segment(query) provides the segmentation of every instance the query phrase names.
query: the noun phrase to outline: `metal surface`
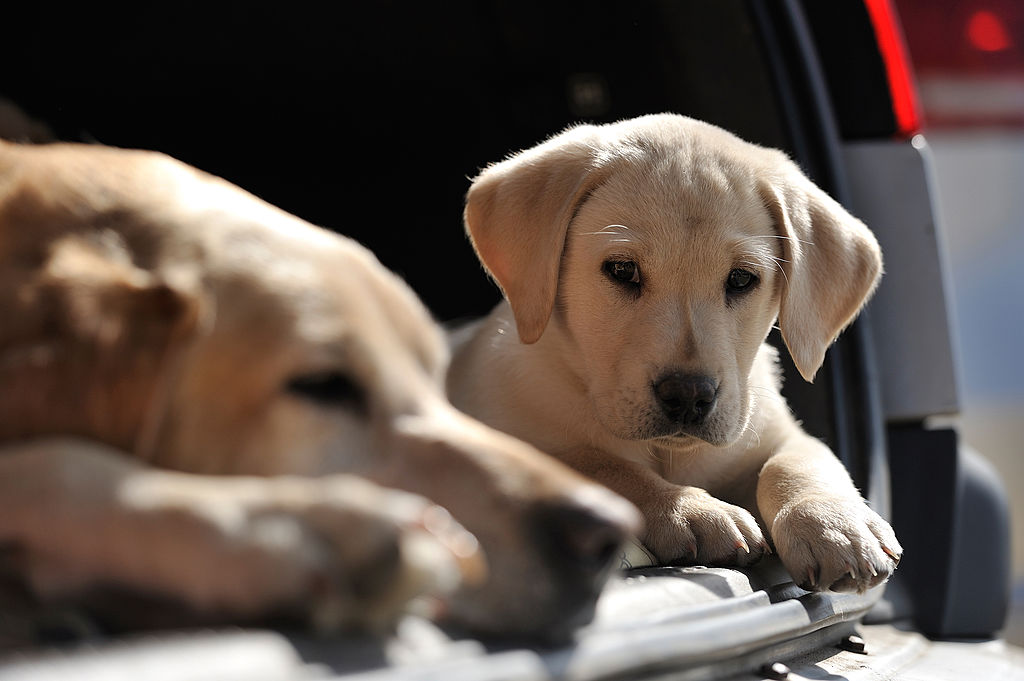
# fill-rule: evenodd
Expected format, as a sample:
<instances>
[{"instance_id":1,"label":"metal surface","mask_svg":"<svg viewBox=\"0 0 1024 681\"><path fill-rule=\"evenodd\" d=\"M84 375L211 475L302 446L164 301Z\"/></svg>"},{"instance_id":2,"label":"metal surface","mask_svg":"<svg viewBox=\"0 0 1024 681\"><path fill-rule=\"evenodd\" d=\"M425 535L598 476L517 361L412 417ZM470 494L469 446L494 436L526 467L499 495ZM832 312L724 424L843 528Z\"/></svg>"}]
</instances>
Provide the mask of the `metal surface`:
<instances>
[{"instance_id":1,"label":"metal surface","mask_svg":"<svg viewBox=\"0 0 1024 681\"><path fill-rule=\"evenodd\" d=\"M695 680L718 678L838 643L880 596L880 588L864 594L808 594L794 585L776 559L768 559L752 569L696 568L654 568L632 571L626 578L613 581L602 596L595 621L567 644L558 646L526 645L497 647L478 640L453 638L427 621L409 618L390 640L297 637L271 631L230 631L194 632L120 641L95 641L69 648L34 651L0 660L0 680L63 681L98 679L172 678L181 681L198 679L295 680L329 676L349 679L469 681L590 681L655 677L662 675Z\"/></svg>"},{"instance_id":2,"label":"metal surface","mask_svg":"<svg viewBox=\"0 0 1024 681\"><path fill-rule=\"evenodd\" d=\"M867 654L834 649L817 651L786 662L791 669L786 681L802 681L830 679L851 681L1024 681L1024 650L998 640L976 641L931 641L919 634L889 625L859 626L858 631L869 647ZM770 677L761 673L745 673L722 681L759 681Z\"/></svg>"}]
</instances>

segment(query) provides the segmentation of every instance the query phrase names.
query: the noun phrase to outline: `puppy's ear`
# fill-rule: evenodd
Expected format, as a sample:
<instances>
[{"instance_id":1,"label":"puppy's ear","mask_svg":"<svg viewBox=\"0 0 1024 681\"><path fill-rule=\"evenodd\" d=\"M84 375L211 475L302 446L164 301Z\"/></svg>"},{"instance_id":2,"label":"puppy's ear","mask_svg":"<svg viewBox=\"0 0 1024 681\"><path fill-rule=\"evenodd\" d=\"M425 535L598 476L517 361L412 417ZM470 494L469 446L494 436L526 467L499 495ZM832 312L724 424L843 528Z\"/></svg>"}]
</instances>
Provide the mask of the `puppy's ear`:
<instances>
[{"instance_id":1,"label":"puppy's ear","mask_svg":"<svg viewBox=\"0 0 1024 681\"><path fill-rule=\"evenodd\" d=\"M546 327L555 300L560 262L568 226L578 205L599 180L601 171L597 129L592 126L579 126L568 130L534 147L487 168L475 179L468 193L464 216L467 232L483 265L500 286L513 311L520 339L525 343L537 342Z\"/></svg>"},{"instance_id":2,"label":"puppy's ear","mask_svg":"<svg viewBox=\"0 0 1024 681\"><path fill-rule=\"evenodd\" d=\"M197 332L202 308L198 279L183 271L161 276L135 266L115 242L70 236L56 241L39 264L7 263L0 270L0 309L8 320L0 331L0 383L6 386L0 398L0 436L21 437L58 432L93 437L128 450L136 450L156 425L148 422L162 411L158 406L167 371L179 348Z\"/></svg>"},{"instance_id":3,"label":"puppy's ear","mask_svg":"<svg viewBox=\"0 0 1024 681\"><path fill-rule=\"evenodd\" d=\"M807 381L811 381L823 362L827 348L854 318L875 289L882 272L881 251L874 236L867 227L803 175L794 163L780 154L775 176L761 187L763 200L774 218L783 248L783 290L779 316L779 324L783 338L798 370Z\"/></svg>"}]
</instances>

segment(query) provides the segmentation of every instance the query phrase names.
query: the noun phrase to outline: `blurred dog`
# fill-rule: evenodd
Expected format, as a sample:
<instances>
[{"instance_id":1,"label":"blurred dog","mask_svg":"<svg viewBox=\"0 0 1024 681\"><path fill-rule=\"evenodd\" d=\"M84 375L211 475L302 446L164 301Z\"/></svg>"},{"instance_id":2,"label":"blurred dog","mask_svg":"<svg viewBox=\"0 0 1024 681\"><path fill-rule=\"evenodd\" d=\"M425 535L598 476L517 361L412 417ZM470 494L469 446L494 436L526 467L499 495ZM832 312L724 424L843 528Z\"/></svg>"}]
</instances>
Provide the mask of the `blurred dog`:
<instances>
[{"instance_id":1,"label":"blurred dog","mask_svg":"<svg viewBox=\"0 0 1024 681\"><path fill-rule=\"evenodd\" d=\"M770 549L766 534L795 580L806 589L863 590L888 578L903 551L888 524L866 506L843 466L823 444L802 431L782 400L776 352L764 340L775 321L803 378L811 381L829 344L850 323L875 287L881 271L881 253L871 232L807 179L783 153L749 144L717 127L677 115L654 115L609 125L575 127L482 171L468 192L465 225L481 260L507 297L482 323L461 333L447 384L454 403L469 413L554 455L635 502L647 522L642 541L661 563L679 560L716 565L747 565Z\"/></svg>"},{"instance_id":2,"label":"blurred dog","mask_svg":"<svg viewBox=\"0 0 1024 681\"><path fill-rule=\"evenodd\" d=\"M533 449L456 411L445 398L443 384L448 356L443 336L413 293L360 245L301 221L220 180L159 154L83 145L25 146L0 143L0 543L19 549L25 578L43 598L114 585L178 600L205 617L243 621L282 614L310 619L319 626L387 626L420 594L444 596L444 617L482 632L557 634L587 619L620 544L639 521L631 505Z\"/></svg>"}]
</instances>

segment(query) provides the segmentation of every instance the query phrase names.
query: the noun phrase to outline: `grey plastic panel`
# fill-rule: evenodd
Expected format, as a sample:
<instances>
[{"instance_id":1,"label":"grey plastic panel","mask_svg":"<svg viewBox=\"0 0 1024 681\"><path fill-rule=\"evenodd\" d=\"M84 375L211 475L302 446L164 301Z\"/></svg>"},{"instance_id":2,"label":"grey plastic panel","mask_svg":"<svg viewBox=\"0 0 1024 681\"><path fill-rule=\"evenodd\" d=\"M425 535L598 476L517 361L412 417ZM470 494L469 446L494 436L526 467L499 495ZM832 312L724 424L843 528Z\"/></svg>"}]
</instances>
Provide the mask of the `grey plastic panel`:
<instances>
[{"instance_id":1,"label":"grey plastic panel","mask_svg":"<svg viewBox=\"0 0 1024 681\"><path fill-rule=\"evenodd\" d=\"M843 156L850 192L850 209L874 231L882 247L886 272L871 305L872 328L880 371L884 415L888 422L917 421L932 416L958 413L959 407L952 318L947 296L949 286L941 228L933 197L934 186L927 146L920 135L911 142L892 140L845 143Z\"/></svg>"},{"instance_id":2,"label":"grey plastic panel","mask_svg":"<svg viewBox=\"0 0 1024 681\"><path fill-rule=\"evenodd\" d=\"M954 520L950 575L941 632L945 637L993 637L1005 624L1011 594L1010 517L1006 487L993 466L979 454L968 447L961 446L959 453L956 498L956 515Z\"/></svg>"}]
</instances>

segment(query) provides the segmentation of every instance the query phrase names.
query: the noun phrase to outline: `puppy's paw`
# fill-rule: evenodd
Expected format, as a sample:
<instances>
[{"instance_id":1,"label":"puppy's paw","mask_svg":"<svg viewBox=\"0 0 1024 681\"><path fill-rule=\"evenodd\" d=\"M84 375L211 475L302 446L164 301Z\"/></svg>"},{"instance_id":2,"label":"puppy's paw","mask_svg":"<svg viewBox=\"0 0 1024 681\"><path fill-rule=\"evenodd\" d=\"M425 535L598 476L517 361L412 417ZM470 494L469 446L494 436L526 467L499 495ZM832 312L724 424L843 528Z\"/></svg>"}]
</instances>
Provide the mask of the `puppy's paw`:
<instances>
[{"instance_id":1,"label":"puppy's paw","mask_svg":"<svg viewBox=\"0 0 1024 681\"><path fill-rule=\"evenodd\" d=\"M834 498L819 495L785 506L777 515L772 527L772 538L781 560L799 586L810 591L862 592L887 580L899 563L902 549L890 525L860 499Z\"/></svg>"},{"instance_id":2,"label":"puppy's paw","mask_svg":"<svg viewBox=\"0 0 1024 681\"><path fill-rule=\"evenodd\" d=\"M677 562L713 566L747 566L757 561L770 549L757 523L748 510L719 500L700 488L686 487L664 502L654 517L647 517L644 544L652 550L662 564Z\"/></svg>"}]
</instances>

